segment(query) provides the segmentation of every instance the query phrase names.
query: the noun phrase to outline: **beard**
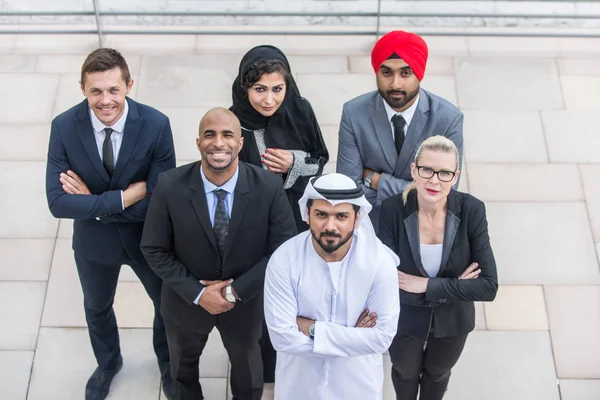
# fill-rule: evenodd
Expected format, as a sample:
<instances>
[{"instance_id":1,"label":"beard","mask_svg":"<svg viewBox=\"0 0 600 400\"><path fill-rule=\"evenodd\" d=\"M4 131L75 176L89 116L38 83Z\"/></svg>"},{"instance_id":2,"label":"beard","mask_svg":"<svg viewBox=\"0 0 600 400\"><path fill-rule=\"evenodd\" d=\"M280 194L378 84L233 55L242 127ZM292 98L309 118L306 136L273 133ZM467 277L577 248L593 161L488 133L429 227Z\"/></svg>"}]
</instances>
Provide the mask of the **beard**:
<instances>
[{"instance_id":1,"label":"beard","mask_svg":"<svg viewBox=\"0 0 600 400\"><path fill-rule=\"evenodd\" d=\"M345 237L343 237L338 233L330 231L323 231L318 237L314 230L310 229L313 238L325 252L329 254L333 253L339 249L347 243L352 237L354 229ZM341 239L336 243L336 242L331 243L326 240L328 238L337 238Z\"/></svg>"},{"instance_id":2,"label":"beard","mask_svg":"<svg viewBox=\"0 0 600 400\"><path fill-rule=\"evenodd\" d=\"M409 92L402 90L390 90L384 91L378 88L378 92L384 99L390 107L396 110L398 109L402 109L416 97L419 91L418 86L417 89L411 92ZM392 98L392 94L402 94L404 98L398 99Z\"/></svg>"}]
</instances>

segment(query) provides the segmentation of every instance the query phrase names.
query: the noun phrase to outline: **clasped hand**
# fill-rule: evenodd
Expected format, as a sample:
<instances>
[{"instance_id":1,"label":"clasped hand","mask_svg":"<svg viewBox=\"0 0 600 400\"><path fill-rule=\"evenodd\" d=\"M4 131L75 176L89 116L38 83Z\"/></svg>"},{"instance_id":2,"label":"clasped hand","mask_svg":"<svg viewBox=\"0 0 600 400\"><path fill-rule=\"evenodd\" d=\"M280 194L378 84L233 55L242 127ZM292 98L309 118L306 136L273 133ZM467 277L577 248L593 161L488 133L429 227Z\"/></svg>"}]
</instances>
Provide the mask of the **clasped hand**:
<instances>
[{"instance_id":1,"label":"clasped hand","mask_svg":"<svg viewBox=\"0 0 600 400\"><path fill-rule=\"evenodd\" d=\"M225 299L225 288L232 283L234 279L224 280L225 281L218 280L210 281L200 280L199 282L206 287L199 300L198 305L204 308L208 312L213 315L217 315L230 310L234 308L235 304L230 302ZM238 297L234 290L235 297L238 298Z\"/></svg>"}]
</instances>

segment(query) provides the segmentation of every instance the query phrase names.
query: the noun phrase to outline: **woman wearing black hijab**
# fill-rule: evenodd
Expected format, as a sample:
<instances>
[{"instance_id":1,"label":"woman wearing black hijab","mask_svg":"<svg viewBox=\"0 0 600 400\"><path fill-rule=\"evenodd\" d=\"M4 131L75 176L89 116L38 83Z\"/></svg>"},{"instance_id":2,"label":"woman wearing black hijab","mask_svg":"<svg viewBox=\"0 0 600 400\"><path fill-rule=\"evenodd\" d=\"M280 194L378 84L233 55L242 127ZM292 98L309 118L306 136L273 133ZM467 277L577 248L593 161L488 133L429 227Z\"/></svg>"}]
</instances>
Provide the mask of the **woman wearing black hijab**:
<instances>
[{"instance_id":1,"label":"woman wearing black hijab","mask_svg":"<svg viewBox=\"0 0 600 400\"><path fill-rule=\"evenodd\" d=\"M233 104L231 109L241 122L244 145L240 153L240 160L262 167L281 176L294 216L299 233L306 230L308 226L301 218L298 203L310 177L321 174L324 166L328 159L328 153L314 113L308 101L302 98L292 75L288 61L284 54L276 47L264 45L251 49L241 60L239 71L232 88Z\"/></svg>"},{"instance_id":2,"label":"woman wearing black hijab","mask_svg":"<svg viewBox=\"0 0 600 400\"><path fill-rule=\"evenodd\" d=\"M308 229L308 225L301 218L298 201L302 196L310 177L322 174L323 168L328 159L328 153L314 113L308 101L301 96L291 72L288 60L281 50L273 46L263 45L251 49L241 60L239 71L232 88L233 105L231 109L241 122L244 145L239 155L240 160L263 168L281 176L283 185L292 208L298 231L302 232ZM264 379L266 383L274 382L276 352L270 342L266 326L263 324L263 337L261 341L264 369Z\"/></svg>"}]
</instances>

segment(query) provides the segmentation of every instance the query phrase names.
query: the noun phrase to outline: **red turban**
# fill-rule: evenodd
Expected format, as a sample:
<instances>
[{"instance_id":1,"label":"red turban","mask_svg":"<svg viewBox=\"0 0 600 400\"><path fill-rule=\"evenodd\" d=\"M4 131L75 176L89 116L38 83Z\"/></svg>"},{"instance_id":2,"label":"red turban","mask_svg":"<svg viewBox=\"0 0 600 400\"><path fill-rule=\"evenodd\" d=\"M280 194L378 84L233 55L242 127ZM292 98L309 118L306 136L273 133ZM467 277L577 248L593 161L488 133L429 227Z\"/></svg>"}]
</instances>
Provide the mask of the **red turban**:
<instances>
[{"instance_id":1,"label":"red turban","mask_svg":"<svg viewBox=\"0 0 600 400\"><path fill-rule=\"evenodd\" d=\"M377 73L382 63L395 53L398 56L409 65L419 81L423 80L428 56L428 47L424 40L416 34L397 30L390 32L380 38L375 45L371 54L371 61L373 69Z\"/></svg>"}]
</instances>

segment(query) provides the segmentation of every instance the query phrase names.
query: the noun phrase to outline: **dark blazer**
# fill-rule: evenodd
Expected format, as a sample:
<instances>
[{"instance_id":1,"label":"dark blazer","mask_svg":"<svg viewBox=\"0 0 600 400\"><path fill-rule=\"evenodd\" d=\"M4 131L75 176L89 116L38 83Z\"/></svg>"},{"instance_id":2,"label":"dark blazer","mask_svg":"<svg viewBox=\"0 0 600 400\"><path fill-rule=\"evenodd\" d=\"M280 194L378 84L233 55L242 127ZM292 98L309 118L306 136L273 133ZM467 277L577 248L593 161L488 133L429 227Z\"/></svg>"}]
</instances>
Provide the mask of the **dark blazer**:
<instances>
[{"instance_id":1,"label":"dark blazer","mask_svg":"<svg viewBox=\"0 0 600 400\"><path fill-rule=\"evenodd\" d=\"M459 152L459 170L462 164L463 140L463 113L446 100L420 88L418 104L410 124L400 154L396 153L392 130L384 105L384 100L377 91L364 94L344 104L339 133L337 172L347 175L356 181L362 182L364 167L381 173L377 192L363 185L367 198L373 206L370 216L377 231L379 219L380 205L385 199L402 192L405 186L412 181L410 167L419 146L425 139L435 135L443 135L454 142Z\"/></svg>"},{"instance_id":2,"label":"dark blazer","mask_svg":"<svg viewBox=\"0 0 600 400\"><path fill-rule=\"evenodd\" d=\"M286 197L279 176L240 161L238 179L235 190L231 217L223 262L220 259L209 215L202 179L200 174L201 162L197 161L166 172L160 176L151 201L142 238L141 249L152 268L164 281L162 296L162 313L165 319L201 332L205 326L213 326L215 317L193 302L203 288L198 280L219 280L234 279L232 286L241 299L231 311L221 314L219 318L241 321L263 321L262 296L266 267L270 256L282 243L297 233L291 209Z\"/></svg>"},{"instance_id":3,"label":"dark blazer","mask_svg":"<svg viewBox=\"0 0 600 400\"><path fill-rule=\"evenodd\" d=\"M474 301L493 301L498 288L496 266L488 234L484 203L468 194L452 190L449 194L441 264L439 272L436 277L430 277L425 294L414 294L400 290L401 309L398 328L400 332L425 340L432 325L434 337L455 336L468 333L474 329L475 319ZM417 194L413 189L410 193L404 206L401 195L391 197L382 203L379 238L400 256L399 270L411 275L428 277L421 263L417 212L418 208ZM479 278L472 280L460 280L456 278L473 262L477 262L481 271Z\"/></svg>"},{"instance_id":4,"label":"dark blazer","mask_svg":"<svg viewBox=\"0 0 600 400\"><path fill-rule=\"evenodd\" d=\"M90 119L88 101L84 101L56 117L51 126L46 175L46 192L50 211L55 217L74 219L73 249L81 256L100 263L115 263L123 259L124 248L134 261L145 264L145 259L139 249L143 225L151 194L156 183L159 173L175 167L175 155L169 119L161 112L127 98L129 109L121 145L112 180L105 170L97 147ZM73 195L65 193L59 180L60 174L70 169L79 175L91 191L93 195ZM123 210L120 191L126 189L131 183L146 181L148 194L145 199Z\"/></svg>"}]
</instances>

